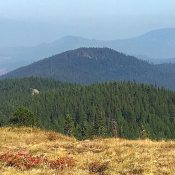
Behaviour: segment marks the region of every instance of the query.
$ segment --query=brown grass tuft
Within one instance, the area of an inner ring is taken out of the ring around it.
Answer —
[[[47,139],[50,141],[55,141],[57,138],[57,134],[54,132],[49,132],[47,135]]]
[[[91,163],[90,163],[88,167],[90,173],[95,173],[99,175],[105,175],[105,172],[108,168],[108,163],[107,162],[103,163],[96,161]]]
[[[62,170],[66,168],[71,168],[75,166],[75,160],[71,157],[63,157],[59,158],[60,159],[50,161],[49,164],[52,169],[57,169]]]

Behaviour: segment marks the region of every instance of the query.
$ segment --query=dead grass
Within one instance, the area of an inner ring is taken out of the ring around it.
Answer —
[[[1,132],[0,141],[0,175],[74,175],[146,175],[175,175],[175,141],[161,141],[157,142],[148,140],[127,140],[110,138],[112,139],[100,139],[81,141],[53,132],[48,132],[30,128],[13,128],[10,127],[6,128],[0,128],[0,134]]]

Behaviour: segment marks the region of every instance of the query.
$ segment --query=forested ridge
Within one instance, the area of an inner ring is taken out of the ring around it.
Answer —
[[[150,64],[146,61],[140,60],[135,57],[124,54],[108,48],[80,48],[78,49],[69,51],[59,54],[53,56],[39,61],[27,66],[18,69],[8,73],[0,77],[0,79],[17,77],[19,78],[35,76],[36,77],[44,77],[51,78],[62,81],[83,84],[90,84],[99,82],[114,81],[134,81],[142,83],[151,84],[165,87],[171,89],[175,89],[175,76],[171,76],[175,74],[175,64],[164,64],[158,65]]]
[[[71,134],[80,139],[91,138],[95,136],[112,136],[112,121],[115,121],[117,130],[117,134],[119,137],[134,138],[138,138],[143,135],[155,139],[159,139],[166,138],[171,139],[175,138],[175,93],[169,90],[162,88],[142,84],[138,84],[134,82],[114,82],[100,83],[89,85],[80,85],[60,82],[55,80],[31,77],[31,78],[16,79],[0,80],[0,126],[9,125],[11,118],[13,118],[16,109],[22,107],[27,109],[33,113],[34,117],[38,119],[40,127],[57,131],[63,133]],[[30,87],[38,89],[40,93],[32,96]]]

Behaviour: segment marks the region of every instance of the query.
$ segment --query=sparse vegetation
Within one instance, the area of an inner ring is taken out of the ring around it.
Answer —
[[[174,165],[175,161],[174,151],[175,145],[175,141],[157,141],[159,142],[148,140],[128,140],[116,138],[103,139],[99,138],[92,140],[77,141],[76,139],[56,133],[43,131],[35,128],[27,128],[23,127],[17,128],[5,127],[7,128],[0,128],[1,137],[0,138],[0,171],[2,175],[12,175],[16,174],[21,175],[54,175],[52,174],[61,175],[134,175],[173,175],[175,171]]]

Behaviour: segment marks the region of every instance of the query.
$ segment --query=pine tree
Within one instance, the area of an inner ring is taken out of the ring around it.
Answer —
[[[18,107],[14,113],[13,117],[10,119],[10,123],[15,125],[22,126],[39,126],[39,124],[38,120],[30,110],[24,107],[19,107],[19,109]]]
[[[72,118],[68,113],[65,118],[64,127],[64,134],[70,136],[74,134],[73,132],[74,130],[74,126]]]

